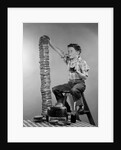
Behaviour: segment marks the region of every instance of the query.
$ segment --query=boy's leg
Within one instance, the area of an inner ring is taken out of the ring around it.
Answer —
[[[52,90],[55,96],[58,103],[63,103],[64,99],[64,97],[62,93],[66,90],[71,90],[70,86],[67,82],[66,84],[56,86],[52,88]]]
[[[72,93],[73,99],[74,101],[78,101],[79,99],[82,100],[81,97],[82,96],[81,93],[84,92],[85,88],[86,88],[85,83],[81,82],[76,84],[75,84],[71,90],[71,95]],[[83,101],[81,101],[81,105],[83,105]]]

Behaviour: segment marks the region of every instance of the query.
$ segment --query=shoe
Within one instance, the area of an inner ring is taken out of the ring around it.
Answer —
[[[83,112],[84,112],[84,105],[80,105],[78,111],[78,113]]]

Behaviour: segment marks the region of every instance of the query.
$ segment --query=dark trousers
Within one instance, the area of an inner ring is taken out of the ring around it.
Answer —
[[[63,103],[64,99],[63,91],[64,93],[64,91],[68,91],[70,92],[72,96],[74,101],[76,101],[80,99],[81,97],[81,93],[84,92],[84,91],[86,87],[85,82],[83,80],[75,79],[77,80],[69,81],[68,83],[56,86],[52,88],[52,90],[56,98],[57,102]],[[67,107],[67,111],[70,111],[70,107],[68,103],[67,102],[66,100],[65,105]]]

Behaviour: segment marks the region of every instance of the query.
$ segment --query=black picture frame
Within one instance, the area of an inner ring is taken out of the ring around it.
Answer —
[[[2,88],[2,113],[0,114],[4,115],[2,117],[2,137],[1,135],[2,142],[3,144],[7,144],[7,131],[8,133],[7,126],[7,101],[8,97],[7,93],[8,85],[8,67],[7,60],[8,58],[7,53],[8,55],[7,48],[7,8],[10,7],[35,7],[80,7],[105,7],[113,7],[114,9],[114,36],[113,40],[114,44],[114,82],[113,80],[114,86],[114,131],[114,142],[110,144],[111,143],[108,143],[106,144],[111,146],[113,143],[115,147],[116,145],[120,143],[119,138],[120,129],[119,126],[120,123],[119,122],[120,118],[119,117],[120,111],[119,113],[120,107],[119,109],[120,103],[120,101],[119,94],[117,93],[119,89],[117,85],[120,85],[119,80],[121,79],[116,78],[116,68],[120,69],[119,68],[119,64],[118,60],[121,60],[117,57],[121,56],[118,53],[120,48],[119,45],[119,39],[120,30],[119,26],[120,26],[119,20],[120,16],[119,10],[120,10],[119,6],[121,6],[117,3],[93,3],[89,3],[87,4],[83,2],[84,3],[67,3],[57,2],[53,3],[53,2],[38,3],[34,1],[33,2],[27,1],[14,1],[10,0],[12,1],[2,1],[0,2],[1,20],[2,37],[1,41],[2,58],[3,62],[1,63],[3,64],[2,69],[2,73],[4,80],[2,78],[3,83]],[[65,146],[68,147],[69,146],[75,148],[75,146],[81,147],[81,148],[85,146],[87,143],[85,144],[83,143],[41,143],[42,146],[46,146],[44,145],[48,144],[48,147],[53,145],[58,147],[63,145],[65,148]],[[95,143],[95,146],[98,145],[96,146],[100,146]],[[117,81],[119,83],[116,85]],[[89,147],[90,143],[88,143],[88,144]],[[117,55],[116,57],[116,53],[117,51]],[[93,146],[94,144],[94,143],[92,144]],[[102,143],[101,143],[102,145],[104,144]]]

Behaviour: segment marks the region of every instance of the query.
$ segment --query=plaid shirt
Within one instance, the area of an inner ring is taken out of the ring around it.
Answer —
[[[82,79],[78,73],[76,72],[77,70],[82,73],[87,77],[88,77],[88,73],[89,69],[90,69],[85,60],[82,59],[80,55],[79,55],[74,59],[69,59],[69,58],[66,54],[64,57],[64,60],[68,66],[69,74],[69,80]]]

